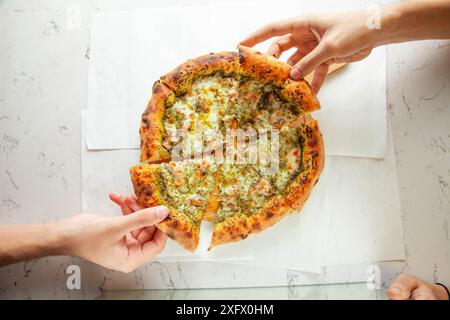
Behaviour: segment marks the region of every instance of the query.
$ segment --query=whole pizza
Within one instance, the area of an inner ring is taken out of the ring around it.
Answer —
[[[193,251],[198,247],[201,221],[205,220],[215,223],[210,247],[244,239],[271,226],[288,214],[300,210],[317,182],[324,165],[324,152],[322,136],[317,122],[309,113],[320,108],[319,103],[306,81],[289,79],[290,66],[273,57],[258,52],[250,48],[239,46],[237,52],[213,53],[189,60],[162,77],[154,84],[152,97],[143,115],[140,131],[141,141],[140,164],[130,169],[134,190],[141,206],[166,205],[170,210],[169,217],[156,226],[187,250]]]

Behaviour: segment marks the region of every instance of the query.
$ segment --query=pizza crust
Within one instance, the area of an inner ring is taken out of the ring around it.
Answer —
[[[163,221],[157,224],[156,227],[161,230],[187,250],[193,252],[197,248],[199,241],[199,225],[193,222],[184,216],[164,201],[159,192],[160,188],[158,181],[159,181],[159,174],[157,170],[157,165],[142,164],[131,168],[130,173],[133,186],[138,202],[143,207],[150,207],[160,205],[168,206],[170,211],[168,217]]]
[[[175,100],[175,96],[172,90],[159,80],[153,85],[152,92],[152,96],[148,104],[146,109],[142,115],[141,121],[140,134],[141,141],[140,142],[141,148],[140,161],[145,162],[152,161],[150,162],[160,161],[166,159],[170,159],[170,154],[162,145],[164,130],[163,121],[162,123],[166,105],[171,105]]]
[[[218,72],[224,75],[231,75],[236,74],[239,69],[239,55],[235,52],[223,52],[219,53],[212,53],[195,58],[187,61],[167,74],[161,77],[161,81],[174,91],[176,96],[180,96],[187,92],[191,88],[193,81],[200,77],[208,76]]]
[[[290,78],[291,67],[287,64],[271,56],[259,52],[251,48],[240,45],[238,46],[239,54],[239,60],[240,72],[245,75],[249,76],[267,83],[276,85],[280,90],[280,94],[284,99],[297,105],[300,109],[299,111],[311,112],[320,109],[320,105],[307,81],[303,80],[294,80]]]
[[[317,121],[311,118],[303,127],[303,134],[305,141],[302,150],[302,165],[308,168],[300,173],[287,189],[285,194],[276,196],[272,198],[261,208],[259,212],[251,216],[239,215],[215,224],[210,248],[230,242],[239,241],[246,238],[249,234],[253,234],[264,230],[277,222],[292,211],[301,209],[307,200],[323,169],[324,163],[324,148],[322,136]]]

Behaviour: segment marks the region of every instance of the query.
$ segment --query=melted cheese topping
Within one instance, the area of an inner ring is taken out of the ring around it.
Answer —
[[[268,173],[267,166],[262,164],[233,165],[223,164],[219,167],[211,159],[203,160],[191,160],[163,165],[161,176],[167,189],[166,196],[171,199],[179,210],[191,215],[206,206],[208,197],[217,182],[214,180],[215,174],[219,174],[219,199],[220,203],[216,216],[217,221],[239,214],[249,215],[257,211],[271,196],[281,194],[302,169],[301,146],[297,130],[288,125],[299,116],[291,105],[281,100],[270,86],[266,86],[253,79],[237,79],[216,74],[198,79],[193,84],[190,91],[183,96],[177,98],[174,104],[166,108],[163,122],[166,135],[162,145],[169,151],[177,144],[185,141],[202,146],[204,150],[210,150],[223,145],[226,129],[239,127],[244,128],[251,127],[256,130],[278,129],[280,140],[280,168],[276,172]],[[181,128],[185,131],[183,135],[179,134]],[[266,143],[270,146],[270,138]]]
[[[159,166],[160,182],[164,187],[164,191],[163,195],[167,203],[172,203],[177,210],[184,213],[195,221],[195,217],[198,213],[200,209],[204,209],[206,205],[206,199],[215,186],[214,177],[217,171],[217,164],[210,158],[196,160],[187,160],[179,162],[174,162],[164,163]]]

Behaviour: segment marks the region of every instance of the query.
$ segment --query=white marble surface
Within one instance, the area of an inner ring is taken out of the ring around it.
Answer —
[[[356,299],[373,300],[386,300],[387,297],[385,289],[369,290],[365,284],[356,283],[354,284],[344,284],[304,286],[291,287],[289,291],[284,287],[263,288],[218,289],[204,290],[188,290],[184,289],[176,290],[123,290],[105,291],[96,299],[103,300],[112,300],[116,299],[125,300],[132,299],[146,300],[161,299],[184,300],[204,300],[208,299],[239,300],[253,299],[262,300],[352,300]]]
[[[0,1],[0,223],[22,223],[41,222],[64,218],[81,211],[80,158],[80,111],[85,108],[87,89],[86,84],[89,54],[89,23],[92,12],[107,11],[145,7],[151,5],[144,1],[101,1],[95,0],[73,1]],[[380,263],[384,285],[388,285],[397,272],[406,271],[432,281],[450,282],[450,237],[449,233],[450,203],[450,41],[427,41],[390,46],[387,51],[387,91],[389,117],[393,130],[397,161],[406,259],[406,264]],[[135,273],[111,277],[111,272],[74,258],[66,257],[52,257],[0,268],[0,298],[90,298],[107,288],[146,288],[151,287],[188,288],[190,279],[201,271],[215,274],[219,277],[229,279],[230,286],[238,285],[237,274],[250,284],[257,285],[259,280],[250,267],[244,270],[229,266],[225,269],[211,264],[202,265],[149,263]],[[290,271],[277,273],[278,280],[286,282],[285,294],[295,292],[292,285],[312,281],[311,276]],[[82,290],[67,290],[66,285],[66,267],[72,264],[80,265],[82,272]],[[320,280],[325,281],[336,272],[350,280],[366,272],[366,264],[349,268],[329,268]],[[140,276],[142,271],[153,275],[143,280]],[[362,0],[361,5],[371,4]]]

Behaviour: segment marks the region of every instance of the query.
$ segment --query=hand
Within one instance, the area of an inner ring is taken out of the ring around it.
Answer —
[[[167,207],[160,206],[144,209],[140,208],[134,197],[123,198],[114,194],[110,194],[111,200],[120,205],[124,216],[118,217],[111,217],[87,214],[81,214],[67,220],[57,223],[58,232],[62,235],[62,242],[68,244],[64,253],[75,255],[110,269],[126,272],[132,271],[162,251],[167,239],[167,235],[153,226],[167,217],[168,211]]]
[[[120,206],[123,215],[125,216],[142,209],[143,208],[139,205],[135,196],[127,196],[123,197],[113,193],[110,193],[109,196],[111,200],[115,203]],[[152,226],[148,226],[135,230],[131,232],[132,236],[136,239],[141,243],[144,243],[152,239],[155,233],[158,229],[153,225]]]
[[[363,11],[303,17],[278,21],[264,26],[247,37],[241,44],[247,46],[252,46],[273,37],[278,36],[268,49],[269,54],[279,58],[283,52],[293,48],[298,49],[288,58],[287,63],[293,66],[290,76],[294,79],[300,79],[314,71],[314,75],[311,84],[312,90],[317,93],[324,81],[328,72],[329,65],[333,63],[348,63],[360,60],[368,56],[375,44],[373,33],[366,25],[369,15]]]
[[[393,300],[404,300],[408,299],[419,300],[447,300],[449,299],[448,295],[446,291],[442,286],[427,282],[415,277],[410,275],[402,274],[395,281],[390,287],[387,292],[389,298]]]

